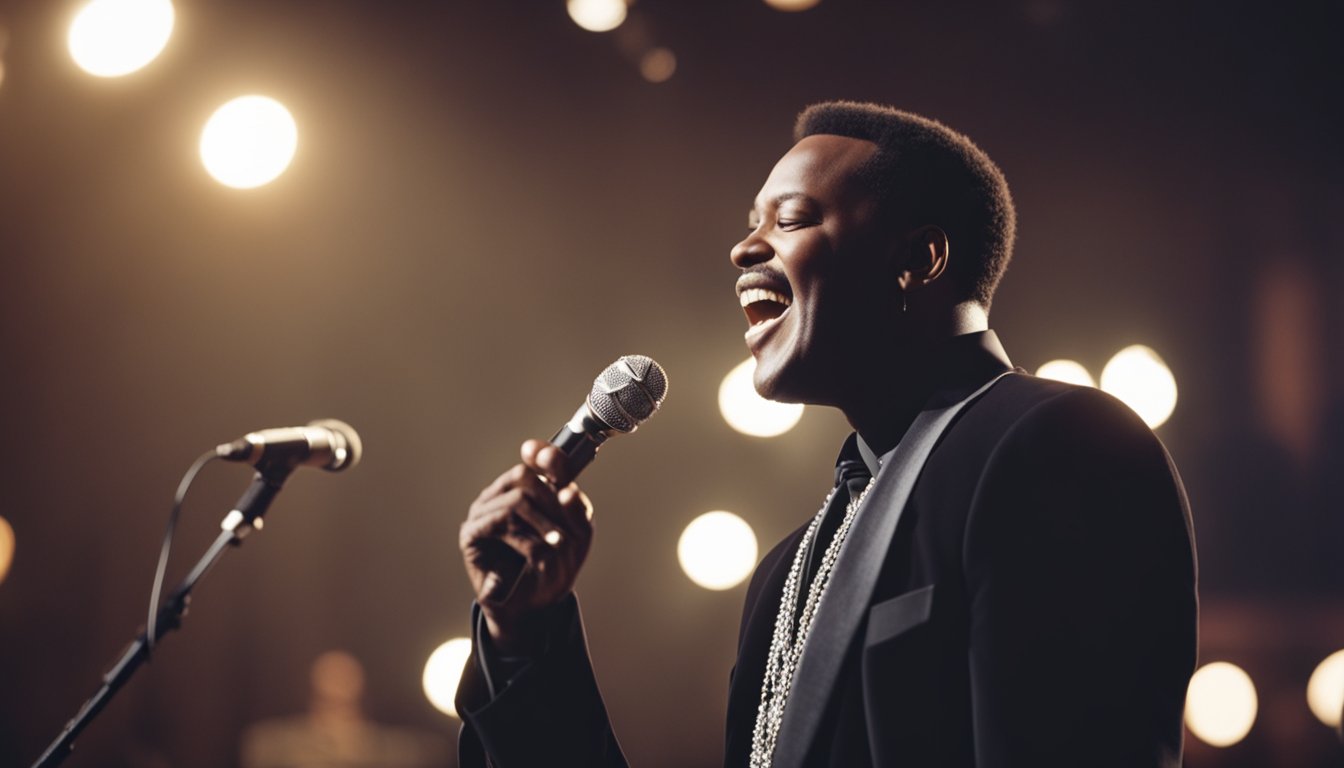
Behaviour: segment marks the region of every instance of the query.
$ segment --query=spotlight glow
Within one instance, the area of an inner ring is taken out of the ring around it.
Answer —
[[[1101,389],[1118,398],[1136,412],[1150,428],[1155,428],[1166,422],[1174,410],[1177,400],[1177,386],[1171,371],[1155,351],[1143,345],[1133,345],[1118,352],[1106,365],[1102,372],[1100,381]]]
[[[1258,699],[1254,685],[1248,674],[1237,666],[1227,662],[1215,662],[1202,667],[1194,673],[1189,684],[1185,714],[1185,723],[1192,733],[1205,742],[1216,747],[1228,747],[1244,739],[1254,724],[1258,709]]]
[[[297,127],[288,110],[279,102],[264,96],[250,95],[237,98],[221,106],[207,121],[200,140],[200,153],[202,161],[209,174],[222,184],[241,189],[258,187],[274,180],[289,166],[297,146]]]
[[[80,10],[70,25],[67,40],[69,52],[78,66],[90,74],[100,77],[114,77],[126,75],[147,65],[161,53],[170,38],[174,23],[174,9],[170,0],[92,0]]]
[[[459,717],[453,702],[465,665],[471,654],[471,641],[466,638],[453,638],[439,646],[428,658],[422,676],[422,686],[429,701],[436,709],[452,717]]]
[[[792,12],[804,11],[814,7],[819,4],[820,0],[763,0],[767,5],[779,11]]]
[[[567,0],[567,10],[572,20],[583,29],[594,32],[606,32],[617,28],[625,21],[627,14],[627,6],[625,0]]]
[[[641,75],[650,83],[663,83],[672,77],[676,70],[677,62],[675,55],[672,51],[666,48],[659,47],[650,50],[641,57],[640,64]]]
[[[733,513],[722,511],[711,511],[696,518],[684,530],[678,542],[678,559],[686,575],[696,584],[709,590],[725,590],[737,585],[749,575],[755,566],[758,552],[757,539],[749,524]]]
[[[1324,724],[1333,728],[1339,728],[1341,720],[1341,714],[1344,709],[1344,649],[1334,653],[1320,663],[1310,677],[1307,688],[1307,698],[1309,706],[1314,715]]]
[[[756,364],[754,358],[749,358],[728,372],[719,388],[719,407],[724,418],[731,427],[744,434],[760,437],[771,437],[780,435],[792,429],[801,418],[804,408],[803,404],[791,404],[779,403],[762,398],[756,391],[753,384],[753,377]]]
[[[4,581],[12,564],[16,546],[15,534],[11,526],[4,518],[0,516],[0,584]]]
[[[1065,359],[1056,359],[1048,362],[1040,366],[1036,372],[1037,377],[1050,379],[1083,386],[1095,387],[1095,381],[1085,367],[1076,361]]]

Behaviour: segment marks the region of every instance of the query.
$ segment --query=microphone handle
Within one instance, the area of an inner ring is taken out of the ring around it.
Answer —
[[[615,431],[595,416],[585,401],[574,415],[549,441],[566,454],[572,477],[576,477],[593,459],[598,449]]]

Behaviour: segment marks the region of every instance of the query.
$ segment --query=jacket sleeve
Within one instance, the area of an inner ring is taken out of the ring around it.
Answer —
[[[554,609],[547,622],[547,638],[542,654],[518,668],[505,680],[498,675],[499,663],[492,663],[488,638],[484,638],[479,606],[473,605],[473,649],[462,676],[454,704],[463,721],[459,742],[459,765],[465,768],[522,768],[545,765],[580,765],[597,767],[624,768],[628,765],[613,734],[588,654],[583,626],[576,598],[572,594]]]
[[[1072,389],[1032,408],[1003,436],[978,481],[964,539],[964,569],[969,599],[971,689],[977,766],[1179,766],[1185,692],[1196,659],[1196,573],[1188,503],[1167,452],[1150,430],[1124,405],[1095,389]]]

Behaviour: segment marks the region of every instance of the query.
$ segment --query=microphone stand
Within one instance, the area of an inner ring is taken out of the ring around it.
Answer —
[[[190,602],[191,593],[198,581],[209,572],[229,548],[238,546],[248,534],[263,527],[262,517],[279,492],[293,467],[282,463],[263,464],[259,465],[251,485],[221,523],[222,532],[177,588],[161,605],[157,613],[155,635],[151,644],[146,630],[142,631],[103,678],[103,684],[67,724],[62,732],[34,764],[32,768],[48,768],[59,765],[74,750],[74,740],[149,657],[149,648],[170,631],[179,628]]]

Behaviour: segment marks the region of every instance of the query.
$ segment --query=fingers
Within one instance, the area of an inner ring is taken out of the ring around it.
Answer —
[[[551,444],[532,439],[522,446],[523,462],[507,470],[486,487],[472,504],[460,530],[460,546],[467,571],[482,607],[501,624],[511,624],[530,611],[552,604],[572,588],[592,541],[591,504],[586,495],[572,482],[563,452]]]
[[[589,498],[573,482],[557,491],[557,498],[568,522],[575,529],[589,528],[593,513],[593,507]]]
[[[521,489],[512,489],[484,503],[473,506],[460,531],[460,546],[465,551],[475,546],[482,540],[498,540],[530,562],[536,561],[547,547],[538,531],[550,528],[536,512],[530,509],[524,493]]]
[[[537,539],[552,547],[558,546],[567,539],[576,537],[584,548],[591,537],[591,501],[572,483],[558,491],[537,475],[533,468],[520,464],[505,472],[480,494],[469,510],[467,523],[463,524],[461,545],[465,547],[473,540],[484,537],[520,537]],[[531,547],[515,547],[510,543],[511,547],[531,558]]]
[[[522,443],[521,454],[523,462],[535,471],[544,476],[556,487],[561,487],[570,483],[573,479],[565,454],[552,444],[534,439]]]

